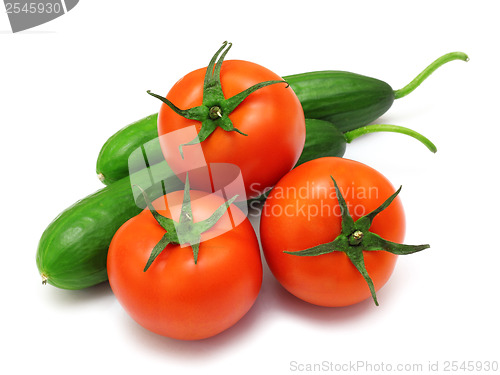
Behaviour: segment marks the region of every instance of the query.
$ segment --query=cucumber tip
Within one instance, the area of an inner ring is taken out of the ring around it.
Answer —
[[[48,280],[48,278],[43,272],[41,275],[42,281],[42,285],[46,285]]]
[[[102,173],[98,173],[97,175],[99,180],[102,182],[104,182],[105,178],[105,177]]]

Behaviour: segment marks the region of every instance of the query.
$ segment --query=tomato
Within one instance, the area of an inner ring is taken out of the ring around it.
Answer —
[[[147,209],[125,223],[114,236],[109,249],[107,267],[110,285],[119,302],[134,320],[147,329],[158,334],[181,340],[195,340],[213,336],[232,326],[247,313],[256,300],[262,281],[262,266],[258,241],[250,222],[238,208],[231,204],[230,211],[224,213],[214,226],[202,234],[196,264],[193,258],[193,246],[169,243],[144,272],[145,266],[154,247],[166,233],[153,216],[151,211]],[[215,195],[193,190],[189,194],[192,204],[192,220],[196,223],[209,218],[225,200]],[[159,214],[174,220],[180,220],[183,191],[175,191],[155,200],[152,204]]]
[[[354,222],[378,207],[396,191],[389,181],[381,173],[366,165],[352,160],[330,157],[310,161],[296,168],[282,178],[271,192],[263,208],[261,220],[260,233],[264,256],[274,276],[285,289],[302,300],[321,306],[343,306],[355,304],[370,297],[371,293],[366,280],[354,265],[345,252],[337,251],[315,256],[294,256],[292,252],[305,250],[321,244],[332,242],[341,234],[342,226],[341,210],[332,178],[336,181],[341,194],[344,198],[349,212]],[[405,232],[405,216],[400,198],[396,197],[391,204],[374,218],[369,230],[386,240],[398,243],[403,241]],[[397,255],[384,251],[362,251],[366,270],[372,281],[375,290],[379,290],[388,280],[395,266]],[[423,244],[417,251],[429,247]]]
[[[254,85],[262,82],[275,80],[280,82],[259,89],[248,96],[230,113],[222,112],[222,116],[228,116],[233,125],[239,131],[228,131],[214,124],[215,130],[198,145],[180,146],[192,140],[177,136],[163,137],[167,134],[194,126],[199,134],[202,126],[201,122],[186,118],[176,113],[169,105],[161,104],[158,120],[158,131],[161,147],[166,160],[175,173],[182,176],[185,171],[193,168],[179,152],[181,146],[186,152],[191,148],[201,146],[205,161],[208,166],[213,163],[228,163],[240,167],[248,198],[256,197],[272,186],[295,165],[302,151],[305,140],[305,120],[301,104],[293,91],[279,76],[268,69],[252,62],[237,60],[229,60],[222,63],[220,73],[220,82],[224,98],[230,98]],[[208,68],[203,68],[191,72],[178,81],[171,89],[165,97],[181,110],[200,106],[207,97],[204,93],[204,80]],[[202,190],[203,181],[197,182],[193,173],[191,181],[193,188]],[[213,100],[218,106],[221,98]]]

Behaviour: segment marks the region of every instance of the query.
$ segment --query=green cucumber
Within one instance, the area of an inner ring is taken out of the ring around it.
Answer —
[[[42,234],[37,250],[36,261],[43,285],[47,283],[63,289],[83,289],[100,283],[107,280],[106,261],[109,244],[118,228],[128,220],[141,212],[145,205],[138,191],[132,190],[132,184],[145,188],[151,200],[169,191],[184,189],[180,180],[175,177],[169,167],[164,162],[124,178],[92,194],[70,206],[52,221]]]
[[[300,74],[286,77],[287,81],[300,99],[306,117],[318,119],[327,120],[335,124],[340,131],[347,131],[365,125],[375,120],[385,113],[392,105],[395,98],[393,90],[390,85],[380,80],[353,73],[338,71],[323,71]]]
[[[137,164],[132,159],[129,166],[129,158],[132,153],[141,146],[149,147],[148,142],[157,136],[157,122],[158,114],[156,113],[139,120],[123,128],[108,139],[101,149],[97,161],[96,169],[99,179],[106,185],[119,180],[128,175],[139,169],[137,165],[141,166],[142,156]],[[147,149],[145,150],[150,159],[150,165],[155,164],[164,159],[159,149],[151,152]]]
[[[310,119],[306,119],[306,136],[304,148],[295,166],[296,167],[308,161],[322,157],[341,157],[345,154],[347,142],[344,134],[331,123],[324,120]]]
[[[396,125],[380,124],[367,125],[351,131],[343,133],[332,123],[326,120],[310,119],[306,119],[306,136],[304,148],[295,167],[308,161],[323,157],[342,157],[345,153],[346,149],[346,145],[362,135],[377,132],[391,132],[403,134],[410,136],[418,140],[428,148],[431,152],[436,152],[437,148],[433,143],[422,135],[410,129]]]
[[[433,62],[406,86],[399,90],[394,90],[386,83],[377,79],[353,73],[341,71],[328,71],[312,72],[287,76],[283,77],[294,91],[302,104],[306,118],[327,120],[333,123],[343,133],[366,125],[374,121],[389,109],[392,105],[394,100],[406,96],[422,83],[430,74],[445,63],[455,60],[468,61],[468,56],[463,52],[453,52],[442,56]],[[123,178],[129,174],[129,164],[128,159],[133,150],[158,137],[156,118],[158,114],[154,114],[127,126],[115,133],[103,146],[98,157],[96,169],[98,176],[106,185]],[[163,159],[158,142],[150,142],[146,151],[150,165]],[[131,161],[132,168],[135,164]]]
[[[468,56],[461,52],[453,52],[444,55],[437,59],[421,72],[418,76],[402,89],[395,90],[387,83],[378,79],[354,73],[342,71],[322,71],[299,74],[283,77],[293,89],[301,102],[306,118],[321,119],[331,121],[343,133],[371,123],[385,113],[392,105],[395,99],[402,98],[410,93],[438,68],[448,62],[455,60],[468,61]]]
[[[143,161],[150,166],[164,160],[158,139],[157,122],[158,114],[156,113],[135,122],[121,129],[109,138],[102,147],[97,158],[96,168],[96,172],[100,181],[107,185],[119,180],[140,169]],[[143,150],[143,156],[136,151],[140,149]]]

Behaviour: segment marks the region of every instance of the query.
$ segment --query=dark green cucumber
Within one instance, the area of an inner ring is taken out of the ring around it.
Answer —
[[[322,157],[341,157],[345,154],[347,142],[344,134],[339,130],[329,121],[313,119],[306,119],[306,135],[304,147],[299,159],[296,164],[295,167],[308,161]]]
[[[444,55],[437,59],[426,68],[406,86],[398,90],[393,90],[391,86],[385,82],[378,79],[354,73],[342,71],[322,71],[299,74],[283,77],[296,93],[302,105],[306,118],[321,119],[331,121],[343,133],[371,123],[385,113],[392,105],[395,99],[401,98],[409,94],[417,87],[433,72],[445,63],[455,60],[468,61],[468,56],[461,52],[453,52]]]
[[[312,72],[287,76],[283,77],[289,84],[296,94],[302,105],[306,118],[327,120],[333,123],[343,133],[366,125],[377,119],[391,107],[395,99],[406,96],[422,83],[427,77],[439,67],[448,62],[455,60],[468,61],[468,56],[463,52],[453,52],[442,56],[433,62],[412,81],[400,90],[393,90],[390,85],[380,80],[358,74],[341,71],[328,71]],[[110,138],[102,148],[97,161],[97,172],[100,179],[106,184],[110,183],[126,176],[129,172],[128,158],[133,151],[146,144],[145,149],[150,165],[162,159],[162,154],[158,142],[146,143],[158,137],[156,119],[157,113],[145,118],[122,129]],[[130,166],[134,168],[135,162],[131,160]]]
[[[410,129],[396,125],[380,124],[366,125],[348,132],[343,133],[330,121],[314,119],[306,119],[306,137],[304,147],[299,159],[296,164],[295,167],[308,161],[323,157],[342,157],[345,153],[347,144],[351,142],[362,135],[377,132],[390,132],[404,134],[412,137],[418,140],[428,148],[431,152],[436,152],[437,148],[433,143],[422,135]]]
[[[293,75],[284,78],[289,84],[300,99],[306,118],[322,119],[334,123],[337,128],[343,132],[348,131],[367,124],[375,120],[385,113],[392,105],[395,98],[393,89],[386,83],[377,79],[353,73],[338,71],[322,71]]]
[[[138,191],[132,191],[132,183],[147,189],[148,194],[152,200],[166,192],[183,189],[183,184],[173,174],[164,161],[153,167],[122,179],[94,193],[79,201],[64,211],[52,221],[43,233],[39,242],[36,258],[36,263],[44,284],[47,283],[63,289],[81,289],[92,286],[107,280],[106,259],[109,245],[115,233],[122,224],[139,213],[145,206]]]
[[[108,139],[101,149],[97,160],[96,171],[100,180],[107,185],[121,179],[129,174],[129,167],[132,174],[138,168],[134,161],[129,164],[129,156],[142,145],[146,145],[149,141],[157,136],[157,123],[158,113],[143,118],[123,128]],[[150,152],[146,149],[147,154],[151,157],[150,164],[155,164],[163,160],[162,154],[157,150]],[[139,161],[143,161],[141,157]]]

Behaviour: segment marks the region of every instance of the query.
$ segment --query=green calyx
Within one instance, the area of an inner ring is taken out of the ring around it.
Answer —
[[[248,135],[235,128],[228,115],[252,93],[266,86],[278,83],[287,83],[283,80],[274,80],[262,82],[254,85],[230,98],[226,99],[223,93],[220,78],[221,67],[225,57],[233,44],[224,41],[222,46],[215,54],[208,65],[204,81],[202,105],[184,110],[179,108],[167,99],[159,95],[146,91],[152,96],[157,98],[167,105],[176,113],[184,118],[201,122],[202,124],[200,131],[197,137],[191,141],[185,144],[180,146],[180,152],[182,156],[182,146],[200,143],[202,142],[219,127],[226,131],[234,131],[243,135]]]
[[[364,261],[363,251],[386,251],[398,255],[405,255],[414,253],[429,248],[429,244],[421,245],[408,245],[395,243],[384,239],[378,235],[369,231],[375,216],[387,208],[401,191],[401,187],[379,207],[356,221],[350,216],[347,205],[339,189],[335,180],[331,177],[335,186],[336,194],[341,209],[342,217],[341,232],[334,241],[316,246],[302,251],[284,251],[285,253],[298,256],[316,256],[331,253],[336,251],[345,253],[352,263],[361,274],[367,283],[374,301],[377,306],[379,305],[377,299],[374,285],[366,269]]]
[[[153,216],[158,223],[166,232],[158,243],[155,245],[145,266],[144,272],[148,270],[152,263],[165,248],[169,244],[188,244],[192,248],[195,265],[197,264],[199,249],[199,244],[201,240],[201,234],[212,228],[224,214],[232,203],[237,199],[237,195],[225,202],[208,218],[199,222],[194,222],[191,207],[190,190],[188,176],[186,176],[186,180],[183,199],[179,221],[177,222],[158,213],[147,196],[144,190],[137,186],[141,191],[148,207]]]

